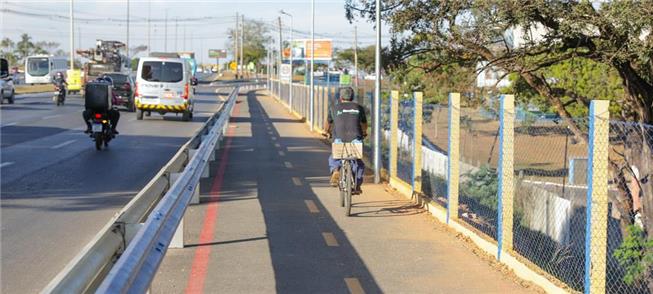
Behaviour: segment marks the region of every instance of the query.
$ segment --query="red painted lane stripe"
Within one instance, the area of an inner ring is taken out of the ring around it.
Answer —
[[[199,243],[204,244],[212,242],[214,237],[218,208],[218,201],[228,161],[229,151],[231,147],[232,137],[235,128],[228,128],[226,135],[226,142],[220,158],[220,163],[217,174],[213,181],[210,196],[210,202],[207,206],[202,229],[200,234]],[[211,250],[211,246],[200,246],[196,249],[185,293],[202,293],[207,272]],[[239,104],[235,104],[232,115],[232,120],[239,112]]]

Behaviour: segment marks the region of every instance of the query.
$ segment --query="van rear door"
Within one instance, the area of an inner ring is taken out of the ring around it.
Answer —
[[[181,105],[185,103],[184,95],[186,95],[185,90],[186,81],[184,74],[184,67],[181,61],[153,60],[149,61],[143,61],[139,78],[145,82],[138,85],[141,96],[141,103],[146,104],[171,105]]]

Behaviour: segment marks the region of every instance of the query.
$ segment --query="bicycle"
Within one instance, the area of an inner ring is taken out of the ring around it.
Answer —
[[[353,161],[355,161],[362,158],[362,143],[358,142],[345,143],[335,142],[332,145],[332,155],[334,159],[339,159],[341,163],[340,172],[340,178],[338,182],[338,186],[340,193],[340,203],[341,207],[345,207],[345,216],[351,216],[352,192],[356,184],[353,169]]]

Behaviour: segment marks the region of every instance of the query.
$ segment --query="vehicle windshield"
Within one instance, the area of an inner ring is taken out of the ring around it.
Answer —
[[[183,67],[182,63],[176,62],[154,61],[145,61],[142,67],[141,78],[147,81],[154,82],[164,82],[173,83],[181,81],[183,78]]]
[[[92,76],[97,76],[103,73],[108,72],[113,70],[111,65],[103,64],[89,64],[88,74]]]
[[[27,71],[29,75],[34,76],[44,76],[48,74],[49,72],[49,64],[48,59],[47,57],[44,57],[40,58],[29,58],[27,62]]]
[[[114,84],[123,84],[128,82],[127,77],[126,75],[120,74],[107,74],[112,80]]]

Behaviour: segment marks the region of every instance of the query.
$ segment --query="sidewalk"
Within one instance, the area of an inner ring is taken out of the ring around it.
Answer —
[[[353,217],[346,217],[338,202],[338,191],[328,185],[327,157],[330,149],[308,130],[307,126],[288,114],[285,108],[261,91],[239,96],[228,132],[211,171],[212,177],[201,184],[201,204],[189,207],[186,216],[186,249],[169,249],[152,286],[152,293],[416,293],[537,293],[539,288],[525,288],[481,258],[427,214],[403,198],[386,191],[384,185],[364,184],[362,196],[354,196]]]

